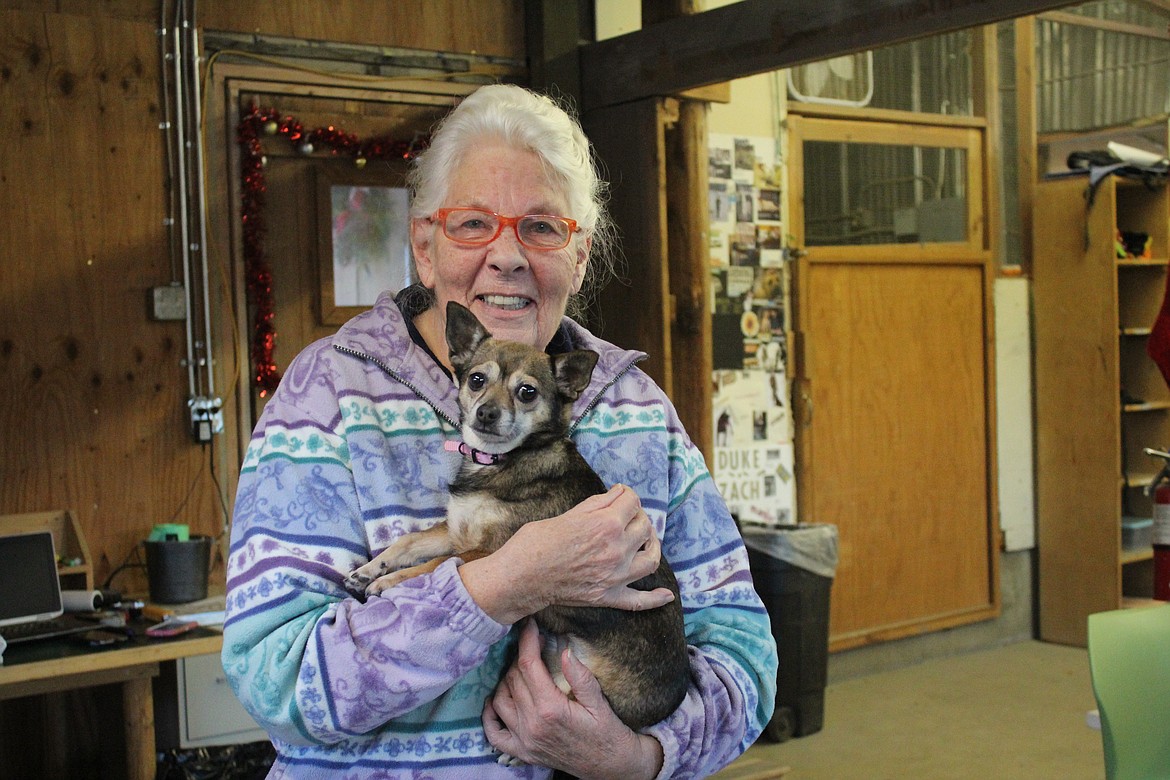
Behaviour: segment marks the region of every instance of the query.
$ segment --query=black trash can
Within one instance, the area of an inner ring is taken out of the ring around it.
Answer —
[[[142,542],[145,547],[150,601],[163,604],[182,604],[207,598],[209,569],[212,540],[210,536],[193,536],[185,541],[172,539]]]
[[[837,528],[824,524],[804,524],[774,528],[744,528],[743,533],[755,586],[769,614],[772,633],[777,643],[778,659],[776,710],[761,736],[773,742],[783,742],[794,736],[804,736],[821,731],[824,720],[824,701],[827,676],[830,594],[837,561]]]

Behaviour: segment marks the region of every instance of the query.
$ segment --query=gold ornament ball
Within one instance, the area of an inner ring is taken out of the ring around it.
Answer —
[[[263,129],[266,135],[275,135],[278,131],[279,127],[277,122],[273,120],[269,120],[265,124]]]
[[[360,169],[364,168],[368,160],[364,157],[358,157],[354,160],[356,168]]]

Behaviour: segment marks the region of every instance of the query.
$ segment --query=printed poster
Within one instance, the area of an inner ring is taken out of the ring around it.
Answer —
[[[782,373],[757,371],[717,371],[713,405],[715,440],[714,477],[716,484],[732,512],[742,523],[789,524],[795,521],[794,449],[790,433],[791,423]]]

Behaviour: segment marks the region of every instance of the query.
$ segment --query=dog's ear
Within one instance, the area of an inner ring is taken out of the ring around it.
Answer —
[[[550,356],[553,371],[559,394],[566,400],[575,401],[589,384],[594,368],[599,358],[599,353],[589,350],[577,350]]]
[[[470,310],[456,302],[449,300],[446,311],[446,336],[451,364],[457,371],[469,359],[475,351],[490,335]]]

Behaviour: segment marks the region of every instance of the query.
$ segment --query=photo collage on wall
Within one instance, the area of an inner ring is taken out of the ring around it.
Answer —
[[[711,133],[709,143],[709,197],[714,385],[713,408],[715,439],[714,478],[726,502],[741,523],[771,525],[796,523],[794,451],[789,399],[788,338],[790,329],[790,273],[786,263],[783,171],[773,138],[743,137]]]

